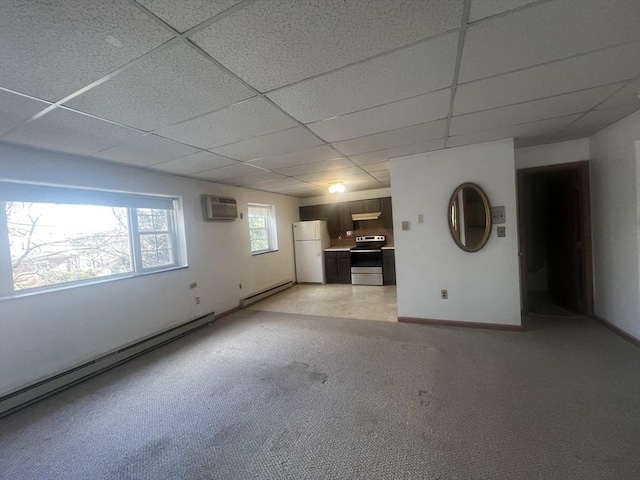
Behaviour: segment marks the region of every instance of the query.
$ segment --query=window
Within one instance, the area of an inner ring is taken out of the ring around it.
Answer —
[[[250,240],[252,254],[259,254],[277,250],[277,236],[274,209],[273,205],[248,204],[248,217]]]
[[[12,266],[3,270],[0,295],[5,296],[27,291],[49,288],[56,285],[85,283],[103,278],[127,276],[180,267],[175,211],[176,198],[55,187],[5,182],[0,182],[0,227],[3,245],[0,251],[2,264]]]

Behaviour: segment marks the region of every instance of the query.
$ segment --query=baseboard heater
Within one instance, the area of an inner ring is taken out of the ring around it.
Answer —
[[[294,282],[290,280],[283,282],[267,288],[251,295],[240,299],[240,308],[245,308],[257,302],[274,294],[287,289],[293,286]]]
[[[123,363],[177,339],[212,323],[215,319],[214,312],[159,333],[86,363],[9,394],[0,398],[0,418],[90,378]]]

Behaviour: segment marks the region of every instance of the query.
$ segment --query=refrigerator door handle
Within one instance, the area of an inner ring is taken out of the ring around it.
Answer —
[[[315,236],[316,248],[316,252],[317,256],[320,256],[320,249],[319,247],[320,239],[318,227],[318,225],[316,222],[315,227]]]

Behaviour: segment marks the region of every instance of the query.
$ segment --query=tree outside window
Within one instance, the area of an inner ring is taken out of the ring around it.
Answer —
[[[0,250],[3,265],[11,265],[2,274],[0,296],[8,296],[24,291],[45,289],[56,285],[85,283],[100,278],[116,278],[172,268],[179,266],[179,260],[174,205],[175,197],[149,197],[140,195],[0,182],[0,238],[4,245]]]
[[[273,205],[248,204],[248,215],[249,231],[251,250],[252,254],[259,254],[277,250],[277,240],[275,216]]]

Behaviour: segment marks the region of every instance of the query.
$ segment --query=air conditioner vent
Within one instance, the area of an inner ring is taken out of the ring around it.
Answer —
[[[204,221],[219,221],[217,220],[232,221],[238,217],[237,204],[235,198],[208,195],[202,195],[203,217]]]

